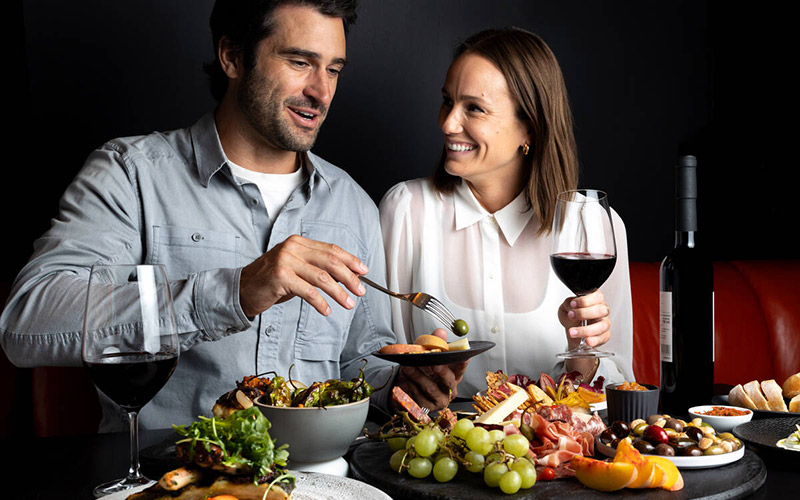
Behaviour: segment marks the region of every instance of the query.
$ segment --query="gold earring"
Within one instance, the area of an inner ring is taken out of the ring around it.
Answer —
[[[527,156],[529,152],[530,148],[528,144],[526,143],[522,145],[522,152],[524,156]]]

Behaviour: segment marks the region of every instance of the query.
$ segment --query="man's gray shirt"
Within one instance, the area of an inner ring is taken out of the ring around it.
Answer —
[[[369,276],[385,281],[385,262],[377,208],[369,196],[344,171],[308,153],[307,181],[295,190],[272,224],[256,185],[232,177],[217,132],[212,112],[188,129],[113,140],[93,152],[61,200],[59,213],[48,232],[34,243],[34,254],[17,278],[0,321],[0,340],[10,360],[18,366],[81,365],[81,330],[88,275],[92,264],[165,264],[170,281],[182,348],[177,370],[157,396],[140,413],[141,428],[163,428],[192,421],[199,415],[210,415],[215,400],[245,376],[274,371],[286,378],[292,365],[292,377],[308,384],[333,378],[354,378],[368,357],[367,374],[373,385],[383,384],[390,375],[389,364],[367,354],[396,339],[391,331],[388,298],[368,287],[364,297],[353,296],[357,307],[347,311],[322,292],[333,311],[326,318],[298,297],[273,306],[251,321],[239,306],[239,279],[242,268],[293,234],[335,244],[362,260],[369,268]],[[122,430],[127,427],[124,412],[101,394],[104,415],[100,431]],[[379,405],[386,405],[386,390],[373,398]]]

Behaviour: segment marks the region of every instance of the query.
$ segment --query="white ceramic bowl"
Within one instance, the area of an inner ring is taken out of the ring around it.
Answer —
[[[689,409],[689,413],[693,418],[698,417],[713,427],[718,433],[731,431],[735,427],[740,424],[748,422],[752,419],[753,415],[752,410],[735,406],[719,405],[704,405],[693,407]],[[710,411],[716,407],[718,407],[748,412],[746,414],[738,416],[724,416],[706,415],[702,413]]]
[[[270,437],[276,440],[276,445],[289,444],[289,468],[294,463],[309,463],[329,461],[343,456],[364,427],[369,407],[369,397],[357,402],[320,408],[316,407],[279,407],[263,404],[259,399],[254,402],[272,425],[269,431]]]

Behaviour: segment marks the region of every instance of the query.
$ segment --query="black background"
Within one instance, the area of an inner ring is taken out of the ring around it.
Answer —
[[[342,75],[332,110],[313,151],[347,170],[377,201],[397,181],[429,175],[441,152],[442,138],[436,122],[442,82],[454,47],[461,39],[483,28],[516,25],[543,36],[561,62],[573,108],[581,165],[581,186],[604,189],[626,224],[631,261],[655,261],[668,252],[673,242],[673,164],[678,153],[693,153],[699,158],[700,240],[715,260],[796,258],[799,254],[786,240],[795,240],[797,165],[793,152],[795,96],[788,89],[794,82],[795,42],[790,46],[789,14],[779,2],[732,3],[704,1],[362,0],[359,18],[348,39],[348,66]],[[63,2],[52,0],[22,0],[7,8],[18,50],[10,50],[4,74],[11,88],[7,95],[6,159],[1,194],[6,238],[2,281],[10,281],[31,253],[33,240],[46,230],[58,207],[58,199],[91,150],[110,138],[188,126],[214,106],[201,67],[214,56],[207,22],[213,0],[131,0]]]

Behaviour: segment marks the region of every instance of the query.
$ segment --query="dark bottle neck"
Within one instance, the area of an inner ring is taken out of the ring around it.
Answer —
[[[696,231],[675,231],[675,247],[694,248],[696,243]]]

